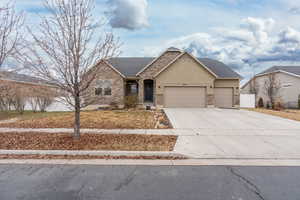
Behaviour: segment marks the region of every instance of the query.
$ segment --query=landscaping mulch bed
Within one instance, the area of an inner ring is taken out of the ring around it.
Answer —
[[[125,135],[109,134],[82,134],[79,140],[75,140],[70,134],[62,133],[0,133],[0,149],[5,150],[106,150],[129,151],[172,151],[177,140],[177,136],[146,135],[141,135],[129,134]]]
[[[94,129],[157,129],[164,129],[171,128],[171,125],[168,120],[165,114],[161,111],[129,110],[109,110],[105,111],[81,111],[81,128]],[[74,122],[74,112],[62,112],[58,113],[27,113],[18,116],[12,115],[20,120],[14,122],[8,123],[0,123],[0,127],[17,128],[73,128]],[[3,117],[3,119],[9,119],[9,117]],[[6,112],[1,114],[5,116]]]
[[[186,157],[166,156],[94,156],[82,155],[78,156],[68,155],[0,155],[0,159],[60,159],[75,160],[100,159],[104,159],[108,160],[113,159],[123,159],[121,160],[128,159],[132,159],[137,160],[141,159],[146,160],[180,160],[187,159]]]

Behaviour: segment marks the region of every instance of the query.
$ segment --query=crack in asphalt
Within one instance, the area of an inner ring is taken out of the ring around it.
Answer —
[[[131,182],[132,182],[136,175],[135,173],[137,169],[137,167],[135,167],[133,171],[121,182],[120,182],[114,190],[116,191],[120,191],[123,187],[129,185],[130,183]]]
[[[238,180],[243,182],[247,189],[248,189],[252,192],[262,200],[266,200],[261,193],[261,190],[251,181],[242,175],[240,174],[231,167],[227,166],[226,169],[232,174],[238,178]]]

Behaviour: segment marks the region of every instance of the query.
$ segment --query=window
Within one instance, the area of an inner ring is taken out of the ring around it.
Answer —
[[[111,88],[109,87],[105,88],[104,89],[104,95],[106,96],[110,96],[111,94]]]
[[[112,95],[112,81],[110,80],[96,80],[96,82],[95,95],[99,96],[104,95],[104,96],[108,96]]]
[[[97,96],[101,96],[102,94],[102,88],[95,88],[95,95]]]
[[[131,84],[133,85],[130,85],[131,94],[137,94],[137,85],[135,84]]]

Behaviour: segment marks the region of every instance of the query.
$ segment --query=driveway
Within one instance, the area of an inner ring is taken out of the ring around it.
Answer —
[[[194,158],[214,158],[223,159],[227,158],[250,159],[300,159],[300,122],[251,111],[228,109],[176,109],[165,109],[166,113],[177,132],[188,133],[186,134],[180,134],[174,150]]]
[[[236,130],[247,129],[245,130],[254,129],[254,130],[261,129],[300,129],[300,122],[295,121],[274,116],[255,112],[251,111],[232,109],[212,109],[190,108],[166,108],[165,111],[172,124],[174,128],[185,129],[220,129],[224,130],[228,129],[232,130]]]

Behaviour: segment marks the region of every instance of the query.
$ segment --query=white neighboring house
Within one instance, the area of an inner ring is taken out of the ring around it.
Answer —
[[[267,102],[270,101],[268,95],[266,95],[265,83],[273,73],[275,80],[280,84],[280,88],[275,98],[280,100],[286,108],[298,108],[298,100],[300,97],[300,66],[274,66],[256,75],[244,85],[242,86],[241,91],[242,94],[256,94],[256,104],[261,97],[264,101],[265,106]]]

